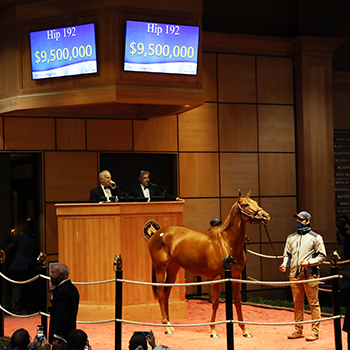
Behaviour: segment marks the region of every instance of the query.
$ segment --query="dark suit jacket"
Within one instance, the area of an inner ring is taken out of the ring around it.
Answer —
[[[100,185],[96,188],[91,190],[90,193],[90,203],[98,203],[102,200],[100,199],[105,196],[105,194]],[[122,191],[117,188],[115,189],[111,189],[111,192],[112,196],[124,197],[125,195]]]
[[[344,272],[342,282],[340,288],[340,292],[342,299],[346,302],[347,306],[343,327],[343,331],[348,332],[349,334],[350,330],[350,271],[349,271],[345,273]]]
[[[79,302],[79,293],[76,287],[72,284],[70,280],[67,280],[60,285],[56,287],[53,293],[53,297],[51,301],[50,316],[49,339],[50,344],[56,339],[52,336],[55,334],[60,336],[66,339],[69,332],[76,329],[76,319],[78,310]]]
[[[177,197],[175,196],[173,196],[167,193],[164,194],[164,190],[163,190],[159,187],[158,186],[153,184],[154,185],[149,185],[149,189],[151,198],[152,201],[152,197],[157,196],[165,196],[165,199],[168,201],[175,201]],[[136,186],[130,191],[130,195],[136,197],[134,198],[140,197],[144,197],[144,194],[140,184]]]
[[[7,257],[8,268],[9,272],[16,270],[32,272],[36,270],[36,259],[39,253],[39,249],[36,243],[32,237],[28,234],[18,234],[13,236],[10,243],[5,249],[5,253]]]

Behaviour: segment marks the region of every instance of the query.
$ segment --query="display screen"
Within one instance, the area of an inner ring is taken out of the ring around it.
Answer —
[[[96,73],[97,69],[95,31],[95,26],[93,22],[92,24],[79,25],[33,32],[30,33],[31,60],[32,70],[32,79],[40,79],[75,75]]]
[[[127,21],[126,28],[124,71],[131,71],[157,73],[165,73],[197,75],[198,50],[199,40],[199,26],[190,26],[149,22]]]

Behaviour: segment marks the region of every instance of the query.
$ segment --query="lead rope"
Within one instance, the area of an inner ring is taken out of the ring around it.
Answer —
[[[277,259],[279,259],[277,255],[271,240],[270,237],[270,236],[266,227],[266,225],[264,225],[265,230],[271,246],[274,254],[276,258],[276,261],[278,265],[279,268],[280,265],[279,260]]]

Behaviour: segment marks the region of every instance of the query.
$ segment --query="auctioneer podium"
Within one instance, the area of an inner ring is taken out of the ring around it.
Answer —
[[[160,227],[168,225],[182,225],[182,218],[184,201],[168,202],[133,203],[77,204],[56,204],[56,212],[58,224],[58,238],[59,262],[67,264],[70,270],[70,279],[74,282],[84,282],[107,281],[115,278],[113,262],[116,255],[121,255],[123,263],[123,279],[144,282],[151,282],[151,260],[145,235],[150,234],[159,223]],[[80,300],[78,320],[99,320],[114,319],[115,291],[115,282],[102,284],[86,285],[77,285],[80,295]],[[123,308],[122,315],[123,319],[136,321],[155,320],[161,319],[158,301],[153,297],[152,286],[123,283]],[[170,305],[170,318],[187,318],[187,312],[184,287],[174,287],[171,292]],[[184,282],[184,271],[180,270],[177,280],[178,284]]]

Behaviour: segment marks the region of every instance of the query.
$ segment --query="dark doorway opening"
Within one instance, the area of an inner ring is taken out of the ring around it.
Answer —
[[[169,194],[177,195],[177,188],[176,163],[177,159],[175,154],[153,154],[107,153],[100,153],[100,171],[105,170],[109,170],[113,179],[120,187],[123,191],[129,193],[131,189],[139,183],[138,178],[140,170],[146,170],[150,172],[150,176],[151,182],[155,183],[167,190]]]
[[[29,224],[32,228],[32,236],[36,243],[40,247],[42,209],[42,173],[42,153],[5,153],[0,153],[0,229],[0,248],[4,250],[8,246],[11,241],[13,234],[21,234]],[[4,283],[5,299],[4,304],[6,309],[11,311],[12,307],[11,287],[9,282]],[[4,269],[5,274],[9,276],[9,267],[13,260],[12,252],[6,259]],[[34,289],[34,295],[39,295],[35,291],[39,285],[36,280],[31,287]],[[38,300],[34,300],[34,308],[37,309]]]

